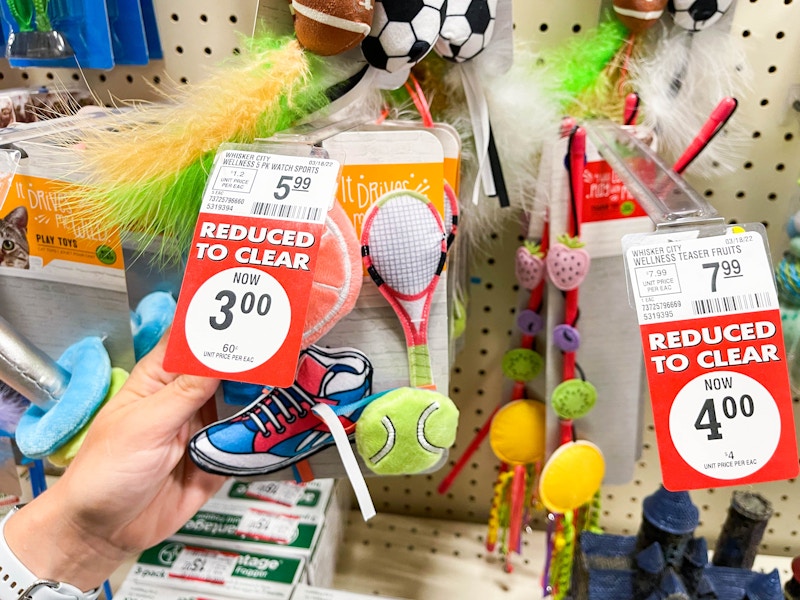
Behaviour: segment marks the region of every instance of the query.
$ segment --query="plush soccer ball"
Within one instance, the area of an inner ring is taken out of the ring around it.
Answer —
[[[338,54],[355,47],[366,37],[371,28],[373,12],[373,0],[291,0],[291,9],[294,16],[294,23],[297,39],[305,49],[322,56],[329,56]]]
[[[733,0],[669,0],[667,9],[673,17],[675,24],[690,31],[699,31],[708,28],[718,21],[733,4]]]
[[[404,68],[409,68],[418,62],[430,51],[437,40],[444,21],[447,0],[376,0],[371,31],[361,45],[362,51],[369,64],[376,68],[390,72],[397,72]]]
[[[444,22],[440,33],[440,37],[434,48],[437,53],[444,58],[456,62],[463,62],[477,56],[490,43],[494,30],[497,7],[497,0],[449,0]]]

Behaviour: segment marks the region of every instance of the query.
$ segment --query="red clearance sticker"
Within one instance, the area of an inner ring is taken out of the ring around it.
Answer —
[[[625,256],[637,306],[664,486],[673,491],[757,483],[791,478],[799,474],[791,395],[778,304],[763,236],[757,231],[729,232],[724,236],[675,240],[663,235],[650,236],[658,243],[629,247]]]
[[[582,217],[584,222],[593,222],[627,218],[648,216],[641,207],[605,160],[587,162],[584,174],[584,191],[585,189]]]
[[[225,150],[218,155],[205,192],[186,268],[163,368],[175,372],[209,376],[286,388],[293,383],[319,246],[327,211],[335,190],[339,167],[335,161],[308,157],[282,156],[244,150]]]

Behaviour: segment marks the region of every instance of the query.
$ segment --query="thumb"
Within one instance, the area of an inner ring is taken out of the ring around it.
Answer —
[[[164,387],[147,397],[142,399],[138,403],[137,411],[141,410],[143,414],[151,415],[154,427],[169,433],[177,430],[192,418],[214,394],[219,384],[219,379],[188,375],[178,375],[175,379],[168,383]]]

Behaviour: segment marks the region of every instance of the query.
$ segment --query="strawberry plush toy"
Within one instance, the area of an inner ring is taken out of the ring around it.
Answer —
[[[584,249],[584,244],[577,238],[563,234],[558,237],[558,242],[553,245],[548,252],[546,260],[548,274],[552,283],[560,290],[567,291],[577,289],[587,275],[590,267],[590,254]]]

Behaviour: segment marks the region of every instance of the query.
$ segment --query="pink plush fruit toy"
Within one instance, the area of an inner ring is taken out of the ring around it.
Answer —
[[[563,291],[569,291],[577,288],[585,278],[588,273],[590,264],[590,255],[583,247],[583,243],[576,238],[572,238],[566,235],[561,235],[558,239],[558,243],[554,244],[548,252],[546,262],[548,275],[552,283],[559,289]]]

